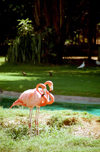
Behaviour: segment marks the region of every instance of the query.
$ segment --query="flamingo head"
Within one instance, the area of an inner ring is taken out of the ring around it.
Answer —
[[[49,91],[50,93],[53,89],[53,82],[49,80],[50,81],[46,81],[44,84],[49,86]]]

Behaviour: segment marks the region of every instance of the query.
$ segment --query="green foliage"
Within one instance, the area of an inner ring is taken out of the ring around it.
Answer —
[[[55,62],[56,54],[56,52],[54,52],[54,42],[55,36],[54,32],[52,28],[46,28],[44,31],[40,32],[35,32],[32,23],[32,21],[27,18],[27,19],[18,20],[19,22],[17,27],[18,35],[13,41],[9,40],[8,46],[9,44],[10,46],[8,50],[8,53],[7,58],[8,58],[8,62],[12,62],[16,63],[21,62],[31,62],[35,64],[46,63],[51,63]]]
[[[32,34],[34,31],[32,24],[32,21],[27,18],[27,19],[18,20],[19,22],[17,27],[19,36],[23,36],[28,34]]]
[[[13,0],[8,1],[6,0],[1,0],[2,13],[0,13],[0,15],[4,14],[2,15],[6,14],[6,19],[10,14],[10,18],[14,16],[13,21],[14,21],[20,16],[22,18],[26,17],[24,16],[29,16],[28,14],[30,13],[30,17],[31,15],[32,17],[31,12],[34,6],[34,4],[33,0],[28,0],[30,1],[25,0],[23,1],[17,0],[16,4]],[[5,6],[6,4],[6,8]],[[12,24],[11,26],[13,26]]]
[[[8,50],[8,54],[7,59],[8,57],[8,62],[12,62],[16,63],[21,62],[33,62],[34,64],[42,62],[41,61],[41,35],[39,34],[35,34],[34,31],[32,24],[32,21],[27,18],[26,20],[22,19],[23,20],[17,20],[20,21],[17,27],[18,29],[18,35],[20,35],[16,37],[14,41],[13,39],[12,46],[11,44]]]

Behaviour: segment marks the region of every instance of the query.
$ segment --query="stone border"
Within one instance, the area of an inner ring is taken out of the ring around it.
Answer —
[[[100,98],[91,97],[87,97],[75,96],[67,96],[59,95],[55,95],[55,99],[57,102],[61,102],[61,101],[69,103],[76,103],[89,104],[100,104]]]
[[[75,96],[70,96],[58,95],[54,95],[55,97],[55,101],[58,102],[74,103],[91,104],[100,104],[100,98],[91,97],[87,97]],[[0,97],[8,96],[9,97],[17,97],[18,98],[19,97],[21,93],[17,92],[9,91],[2,91],[4,92],[0,92]]]

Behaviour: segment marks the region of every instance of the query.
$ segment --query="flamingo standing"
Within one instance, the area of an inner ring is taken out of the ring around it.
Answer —
[[[49,92],[46,88],[46,93],[45,94],[47,98],[47,102],[45,102],[43,106],[47,104],[52,104],[54,101],[54,97],[51,93],[53,89],[53,82],[51,81],[46,81],[44,84],[49,86]],[[42,106],[42,105],[43,104],[39,105]]]
[[[36,107],[36,115],[35,119],[36,117],[35,121],[35,125],[37,134],[39,134],[39,125],[38,120],[40,108],[42,106],[46,106],[48,104],[52,104],[54,101],[54,97],[51,93],[51,92],[53,89],[53,82],[51,81],[46,81],[44,84],[49,86],[49,92],[46,88],[46,93],[45,94],[47,98],[47,102],[45,102],[41,100],[41,103],[37,106]],[[41,88],[39,88],[40,92],[43,93]]]
[[[30,89],[23,92],[18,99],[18,100],[15,101],[10,108],[12,108],[14,106],[18,105],[25,106],[29,108],[30,108],[29,119],[29,123],[30,135],[32,135],[32,111],[33,107],[38,106],[36,107],[43,105],[41,106],[45,106],[48,101],[47,102],[47,97],[45,95],[46,90],[46,86],[44,84],[40,83],[36,86],[36,88],[34,89]],[[38,122],[38,117],[36,114],[35,118],[35,122]],[[40,86],[43,93],[40,92],[40,88],[39,88]],[[39,132],[40,131],[37,131],[37,135]]]
[[[53,89],[53,82],[51,81],[46,81],[44,84],[49,86],[49,92],[46,88],[46,90],[45,94],[48,100],[48,102],[46,103],[45,104],[51,104],[54,102],[54,97],[51,93]],[[39,88],[40,92],[43,93],[41,88]],[[41,102],[40,106],[42,106],[42,104]],[[51,101],[50,99],[51,97]],[[43,105],[44,106],[44,103]]]

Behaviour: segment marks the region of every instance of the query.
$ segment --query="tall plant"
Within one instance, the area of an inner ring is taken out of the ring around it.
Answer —
[[[32,21],[27,18],[27,19],[18,20],[18,22],[19,22],[17,27],[19,36],[24,36],[28,34],[32,34],[34,31],[34,29],[32,25]]]
[[[18,20],[19,23],[18,24],[17,28],[18,32],[18,36],[13,41],[8,50],[8,61],[11,62],[33,62],[34,64],[39,63],[41,63],[41,35],[39,34],[35,34],[34,29],[32,25],[32,21],[27,18],[27,19]]]

